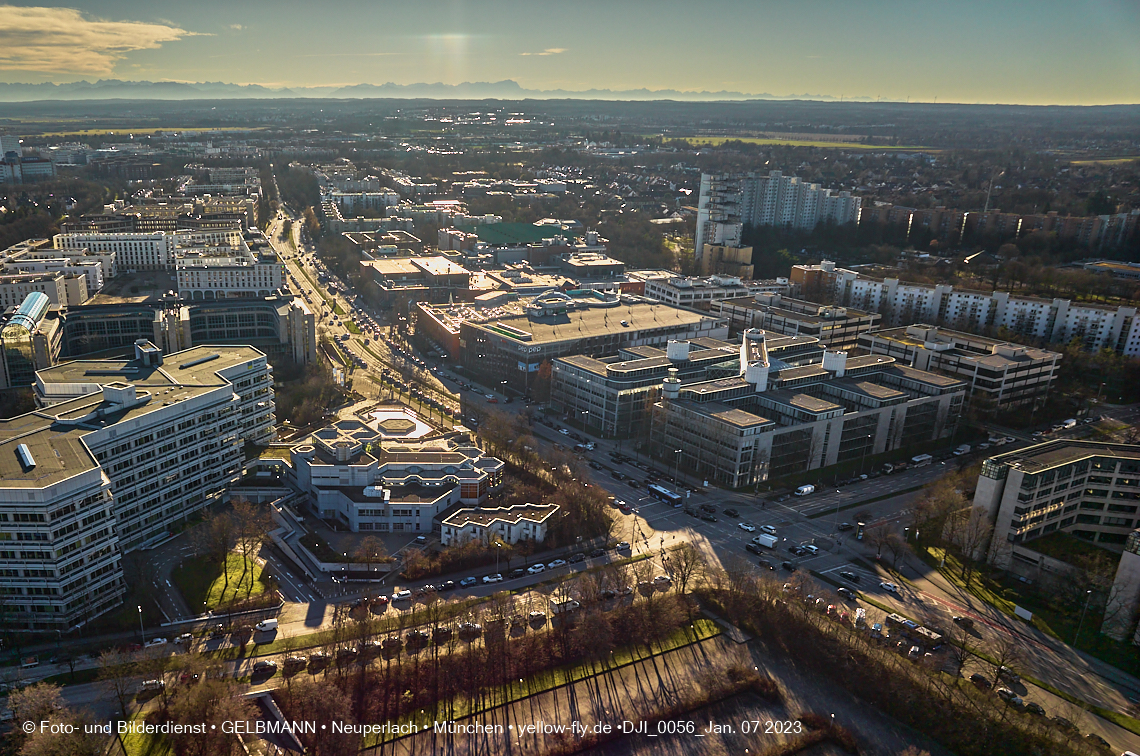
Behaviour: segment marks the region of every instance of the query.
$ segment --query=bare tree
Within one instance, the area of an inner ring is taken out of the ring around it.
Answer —
[[[947,525],[947,538],[960,549],[962,560],[961,576],[968,589],[979,560],[984,557],[993,533],[993,524],[984,508],[978,507],[956,512],[950,515],[950,519]]]
[[[223,594],[228,588],[228,575],[227,562],[229,554],[235,546],[235,526],[233,518],[229,513],[218,513],[211,511],[207,511],[203,523],[194,529],[192,540],[195,549],[201,554],[207,555],[212,562],[220,565],[223,576]]]
[[[354,552],[354,557],[359,561],[366,563],[370,572],[374,563],[384,561],[387,556],[386,548],[382,540],[373,535],[369,535],[360,540]]]
[[[98,657],[99,669],[98,679],[102,688],[115,697],[120,706],[120,711],[124,716],[128,710],[127,705],[137,687],[138,676],[137,665],[133,656],[113,649],[102,652]]]
[[[683,596],[688,593],[690,584],[704,573],[706,566],[705,555],[689,541],[685,541],[670,551],[668,557],[668,565],[671,576],[677,584],[679,593]]]
[[[243,578],[250,570],[250,563],[274,526],[272,518],[267,507],[254,503],[242,498],[237,498],[232,501],[232,514],[235,542],[243,561]],[[253,580],[247,593],[252,591]]]

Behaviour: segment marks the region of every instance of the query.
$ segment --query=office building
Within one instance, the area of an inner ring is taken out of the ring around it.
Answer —
[[[1058,298],[1050,299],[1012,295],[1008,291],[983,292],[959,289],[947,284],[933,285],[905,283],[896,278],[877,278],[852,270],[837,268],[834,262],[824,260],[819,265],[794,265],[790,279],[807,298],[880,313],[886,327],[904,326],[919,322],[968,332],[994,335],[1000,331],[1020,340],[1045,344],[1067,344],[1076,338],[1088,352],[1108,349],[1129,357],[1140,356],[1140,319],[1136,318],[1138,308],[1127,306],[1096,306]]]
[[[272,376],[263,354],[249,347],[202,347],[166,356],[149,342],[139,342],[133,359],[70,362],[36,372],[35,387],[40,410],[0,422],[0,513],[10,544],[0,551],[0,589],[4,590],[7,627],[25,631],[67,631],[117,607],[125,590],[120,555],[160,540],[209,504],[219,501],[226,487],[242,477],[245,442],[267,442],[274,437]]]
[[[880,314],[834,305],[824,305],[779,294],[763,292],[750,297],[733,298],[712,302],[711,311],[728,319],[731,328],[737,332],[752,328],[757,328],[772,333],[809,336],[817,339],[827,348],[839,350],[851,350],[858,344],[860,336],[877,328],[881,319]]]
[[[369,260],[361,260],[359,264],[362,272],[370,276],[380,289],[380,297],[384,304],[393,304],[399,297],[406,301],[427,301],[439,304],[457,298],[467,298],[471,279],[471,272],[441,255],[418,257],[385,257]]]
[[[268,244],[252,249],[243,244],[242,247],[210,247],[180,250],[174,255],[178,295],[185,300],[206,300],[267,297],[285,288],[285,264]]]
[[[754,266],[752,262],[753,247],[739,247],[709,244],[705,244],[702,253],[697,256],[701,274],[706,276],[717,274],[751,280],[754,276]]]
[[[228,227],[224,229],[196,231],[189,230],[169,232],[164,231],[129,233],[62,233],[52,238],[56,249],[76,252],[84,250],[96,253],[115,253],[118,267],[128,273],[153,270],[174,270],[176,266],[176,254],[180,248],[185,249],[226,246],[233,248],[256,245],[260,234],[243,234],[238,228]]]
[[[427,533],[440,530],[437,517],[457,506],[477,506],[502,485],[504,464],[472,445],[439,439],[421,442],[393,440],[392,436],[404,426],[393,425],[390,419],[361,421],[343,419],[312,434],[306,441],[291,448],[290,456],[300,490],[306,494],[310,507],[326,520],[335,520],[353,531]],[[403,423],[415,425],[415,421],[408,419]]]
[[[790,365],[769,353],[767,333],[751,328],[743,334],[737,376],[685,383],[670,369],[651,419],[650,440],[653,456],[693,477],[733,488],[897,450],[921,450],[952,435],[962,411],[967,386],[962,380],[900,365],[892,358],[876,355],[850,357],[844,352],[824,351],[820,363]]]
[[[895,358],[901,363],[925,370],[935,370],[960,377],[968,382],[971,406],[983,412],[1044,404],[1063,355],[1059,353],[990,338],[920,324],[905,327],[864,333],[859,336],[859,346],[874,354],[884,354]]]
[[[1017,554],[1017,544],[1027,544],[1031,549],[1033,540],[1058,531],[1063,531],[1119,553],[1133,530],[1138,526],[1137,511],[1140,504],[1140,446],[1060,439],[993,456],[984,462],[972,505],[984,508],[994,526],[993,543],[990,548],[990,560],[1003,567]]]
[[[574,354],[601,356],[614,354],[623,348],[638,346],[662,346],[670,339],[689,339],[701,337],[723,338],[728,333],[724,320],[691,310],[663,305],[641,297],[608,295],[593,291],[565,293],[550,291],[535,297],[488,308],[462,306],[458,309],[460,360],[485,385],[505,385],[523,394],[528,391],[532,376],[544,361]]]
[[[686,340],[670,340],[665,349],[647,346],[620,348],[616,355],[603,357],[572,355],[553,360],[551,382],[551,406],[602,437],[629,438],[645,432],[663,381],[674,370],[679,381],[690,383],[740,375],[740,345],[712,338],[700,337]],[[769,354],[791,366],[816,363],[822,359],[823,349],[815,338],[772,336],[767,339]]]
[[[858,222],[861,199],[845,191],[836,193],[817,184],[804,182],[797,177],[785,176],[779,171],[771,171],[767,176],[754,173],[736,174],[702,174],[699,193],[694,249],[698,260],[702,264],[706,246],[741,248],[743,227],[747,225],[780,227],[811,230],[820,223],[853,224]]]
[[[58,272],[49,272],[45,273],[21,273],[0,275],[0,309],[19,306],[32,292],[39,292],[47,297],[50,305],[56,307],[66,307],[70,304],[66,276]]]

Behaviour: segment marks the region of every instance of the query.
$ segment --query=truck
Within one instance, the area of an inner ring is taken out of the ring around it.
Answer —
[[[911,458],[910,462],[913,467],[920,467],[932,464],[933,458],[930,454],[920,454]]]
[[[953,454],[956,456],[962,456],[970,453],[972,447],[968,444],[962,444],[955,448]]]
[[[1078,421],[1074,418],[1070,418],[1063,421],[1061,425],[1063,429],[1070,429],[1074,428],[1078,425]]]
[[[777,536],[768,534],[761,534],[753,538],[752,542],[761,546],[772,549],[778,543],[779,539]]]
[[[810,484],[806,484],[808,485],[803,485],[797,488],[794,493],[795,496],[806,496],[812,494],[815,490],[815,486]]]

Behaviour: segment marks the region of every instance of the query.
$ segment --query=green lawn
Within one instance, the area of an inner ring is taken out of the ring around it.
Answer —
[[[200,606],[210,610],[265,593],[269,588],[263,580],[263,567],[251,558],[245,563],[238,553],[229,553],[227,561],[228,582],[220,569],[220,564],[206,557],[190,557],[174,570],[172,577],[191,608],[197,611]]]
[[[361,329],[351,320],[345,320],[344,323],[346,330],[353,334],[361,334]]]

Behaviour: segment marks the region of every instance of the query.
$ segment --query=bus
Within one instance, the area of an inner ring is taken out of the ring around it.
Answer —
[[[672,492],[665,488],[656,484],[651,484],[646,487],[647,492],[654,497],[662,501],[668,502],[674,506],[680,506],[682,503],[682,498],[679,494]]]

